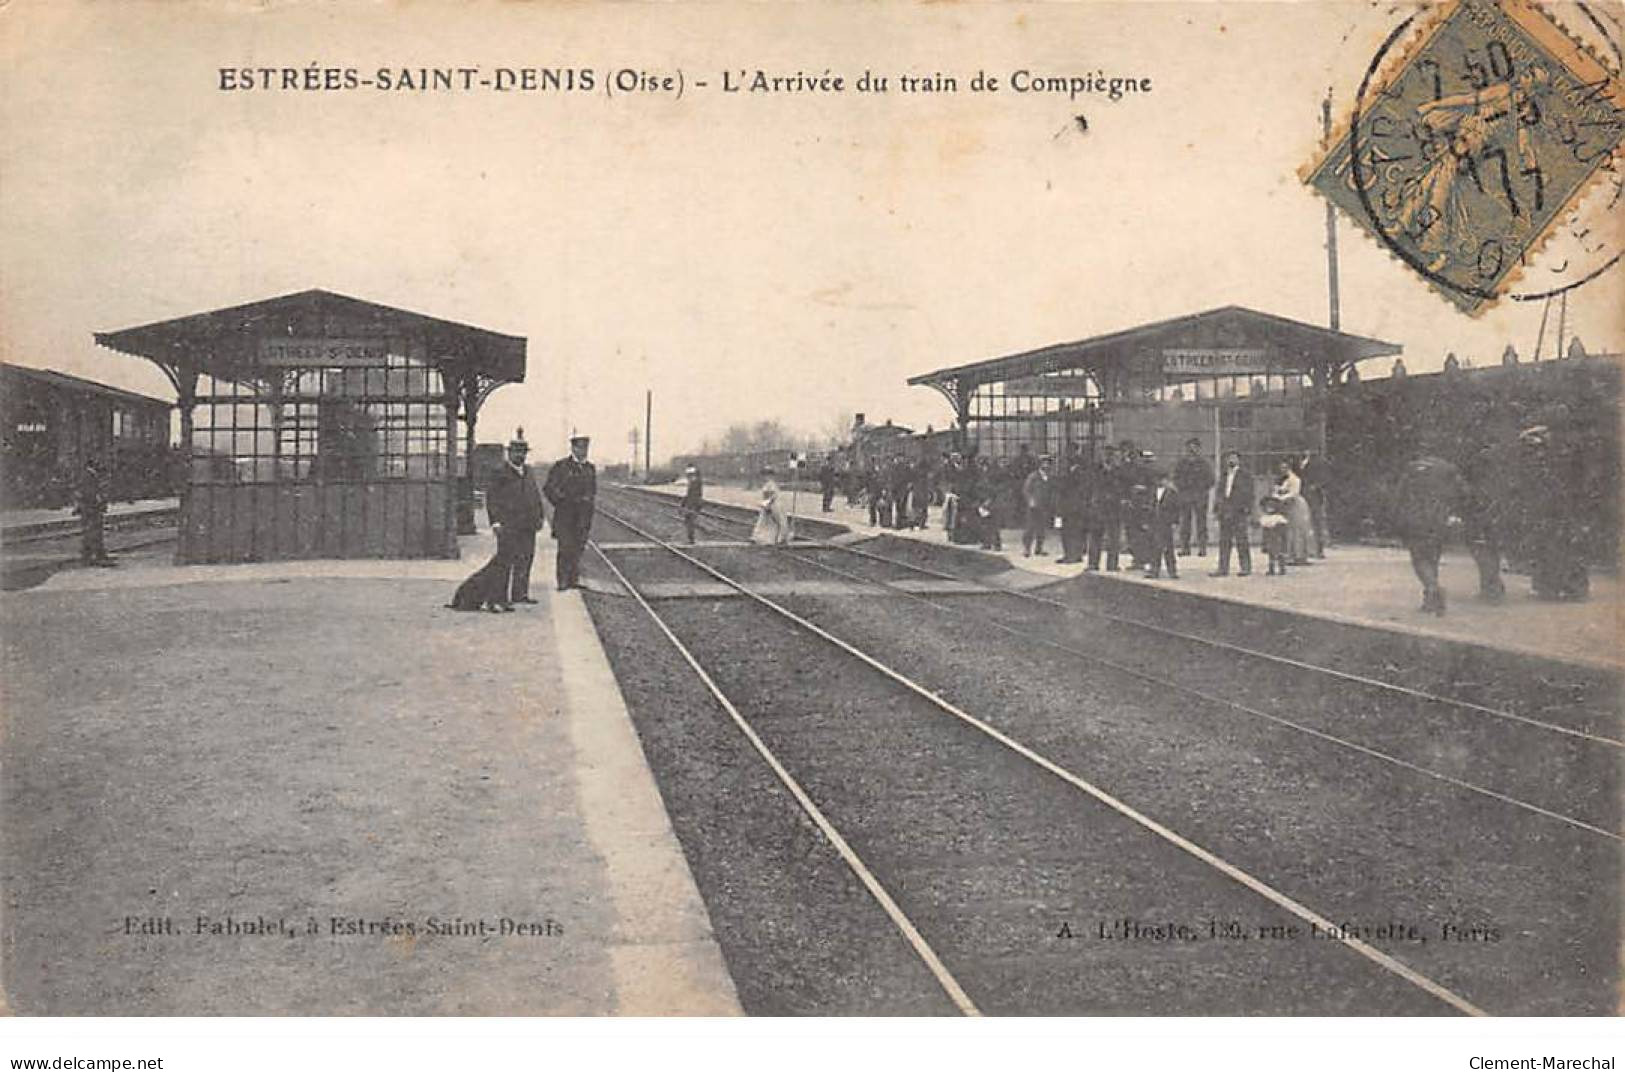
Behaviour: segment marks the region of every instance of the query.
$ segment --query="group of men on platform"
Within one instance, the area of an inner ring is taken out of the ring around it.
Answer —
[[[1238,553],[1241,574],[1252,571],[1247,529],[1253,505],[1254,483],[1233,451],[1225,456],[1223,472],[1217,478],[1197,439],[1191,439],[1173,469],[1157,469],[1153,457],[1129,440],[1106,446],[1096,461],[1074,446],[1058,465],[1049,457],[1035,458],[1023,450],[1005,471],[985,457],[968,461],[951,455],[945,475],[955,508],[949,526],[954,542],[980,542],[989,549],[999,547],[998,484],[1009,479],[1017,480],[1024,555],[1042,555],[1056,518],[1060,519],[1061,563],[1086,563],[1086,570],[1120,571],[1124,552],[1151,577],[1178,577],[1178,558],[1192,554],[1207,555],[1209,496],[1218,487],[1215,508],[1219,523],[1219,575],[1228,574],[1232,552]]]
[[[460,610],[512,611],[515,604],[536,604],[528,592],[537,536],[545,521],[544,499],[552,508],[552,532],[557,543],[556,582],[559,591],[580,587],[580,561],[590,533],[597,489],[595,466],[587,459],[591,440],[583,434],[570,437],[570,453],[553,464],[540,487],[526,459],[529,449],[521,431],[507,446],[504,464],[492,475],[486,490],[486,510],[498,545],[491,559],[459,587],[450,606]]]
[[[1587,532],[1580,500],[1586,493],[1586,453],[1574,438],[1566,407],[1557,404],[1534,414],[1513,443],[1486,442],[1451,451],[1447,444],[1432,444],[1409,463],[1396,484],[1395,513],[1415,573],[1423,589],[1421,611],[1443,616],[1447,598],[1439,576],[1443,547],[1453,536],[1460,535],[1478,567],[1480,599],[1500,603],[1506,592],[1501,570],[1504,553],[1529,571],[1532,595],[1543,600],[1576,601],[1588,598]],[[1455,453],[1461,464],[1446,460],[1444,453]]]

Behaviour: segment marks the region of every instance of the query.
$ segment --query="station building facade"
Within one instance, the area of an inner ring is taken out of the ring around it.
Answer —
[[[1001,459],[1026,451],[1058,456],[1076,447],[1092,457],[1104,443],[1129,440],[1166,461],[1176,456],[1190,438],[1199,440],[1209,458],[1235,449],[1255,473],[1294,453],[1325,450],[1325,389],[1344,380],[1360,361],[1401,353],[1400,345],[1341,332],[1237,306],[1228,306],[1081,340],[939,370],[910,378],[907,383],[934,388],[953,406],[961,449]]]
[[[297,558],[454,557],[461,510],[471,499],[458,432],[471,448],[479,406],[495,387],[524,379],[526,340],[321,290],[310,291],[96,335],[99,345],[154,361],[176,387],[184,470],[177,562],[223,562]]]

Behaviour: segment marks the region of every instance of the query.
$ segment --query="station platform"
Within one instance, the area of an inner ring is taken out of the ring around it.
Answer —
[[[179,567],[157,560],[58,573],[34,588],[0,595],[6,727],[0,746],[3,1002],[20,1015],[737,1015],[740,1003],[581,594],[552,591],[552,543],[539,539],[532,604],[505,615],[444,609],[456,585],[489,556],[493,541],[486,529],[463,540],[461,561],[327,561]]]
[[[1466,552],[1447,552],[1440,575],[1450,601],[1445,617],[1420,613],[1420,588],[1403,548],[1339,544],[1328,549],[1327,557],[1278,577],[1265,576],[1266,560],[1254,547],[1254,574],[1228,577],[1209,577],[1217,564],[1216,546],[1209,546],[1207,557],[1180,558],[1180,577],[1152,580],[1130,570],[1089,576],[1169,590],[1205,599],[1232,602],[1354,626],[1478,646],[1608,670],[1625,670],[1625,606],[1619,576],[1593,572],[1589,602],[1559,603],[1534,600],[1525,577],[1506,575],[1507,599],[1496,606],[1477,600],[1477,570]],[[951,545],[941,523],[941,510],[933,508],[928,528],[894,530],[868,525],[867,507],[849,506],[841,495],[824,514],[817,492],[794,495],[796,516],[846,525],[854,534],[895,536],[966,550],[965,545]],[[1047,556],[1023,557],[1020,529],[1005,529],[1002,552],[975,552],[1004,557],[1013,569],[1058,579],[1082,575],[1083,565],[1059,564],[1060,534],[1056,529],[1046,541]],[[706,495],[710,501],[753,509],[758,505],[757,491],[734,486],[707,484]],[[681,484],[645,488],[679,498]]]
[[[30,537],[77,529],[79,521],[72,507],[55,508],[32,508],[0,511],[0,542],[12,542]],[[148,518],[161,518],[175,513],[179,507],[179,498],[168,498],[109,503],[106,517],[109,522],[118,522]]]

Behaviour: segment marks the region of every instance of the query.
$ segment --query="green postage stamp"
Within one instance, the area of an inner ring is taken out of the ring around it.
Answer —
[[[1489,307],[1520,279],[1556,229],[1570,222],[1590,231],[1609,232],[1597,255],[1559,271],[1519,298],[1543,297],[1594,279],[1618,259],[1619,182],[1614,158],[1625,130],[1625,100],[1618,75],[1530,0],[1454,0],[1398,26],[1366,69],[1352,112],[1302,177],[1461,310],[1473,315]],[[1570,221],[1583,202],[1595,207],[1596,222]],[[1612,196],[1604,189],[1587,200],[1606,172],[1614,178]]]

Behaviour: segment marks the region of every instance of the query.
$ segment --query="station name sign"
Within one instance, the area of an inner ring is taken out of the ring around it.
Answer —
[[[1040,375],[1014,378],[1005,381],[1005,395],[1078,398],[1089,397],[1092,381],[1089,377]]]
[[[1266,351],[1262,348],[1172,348],[1162,350],[1163,370],[1165,374],[1206,375],[1225,375],[1248,374],[1270,371]]]
[[[261,339],[259,347],[259,364],[280,367],[327,367],[351,365],[380,366],[384,364],[388,349],[384,341],[379,339],[326,337],[318,338],[291,338]]]

